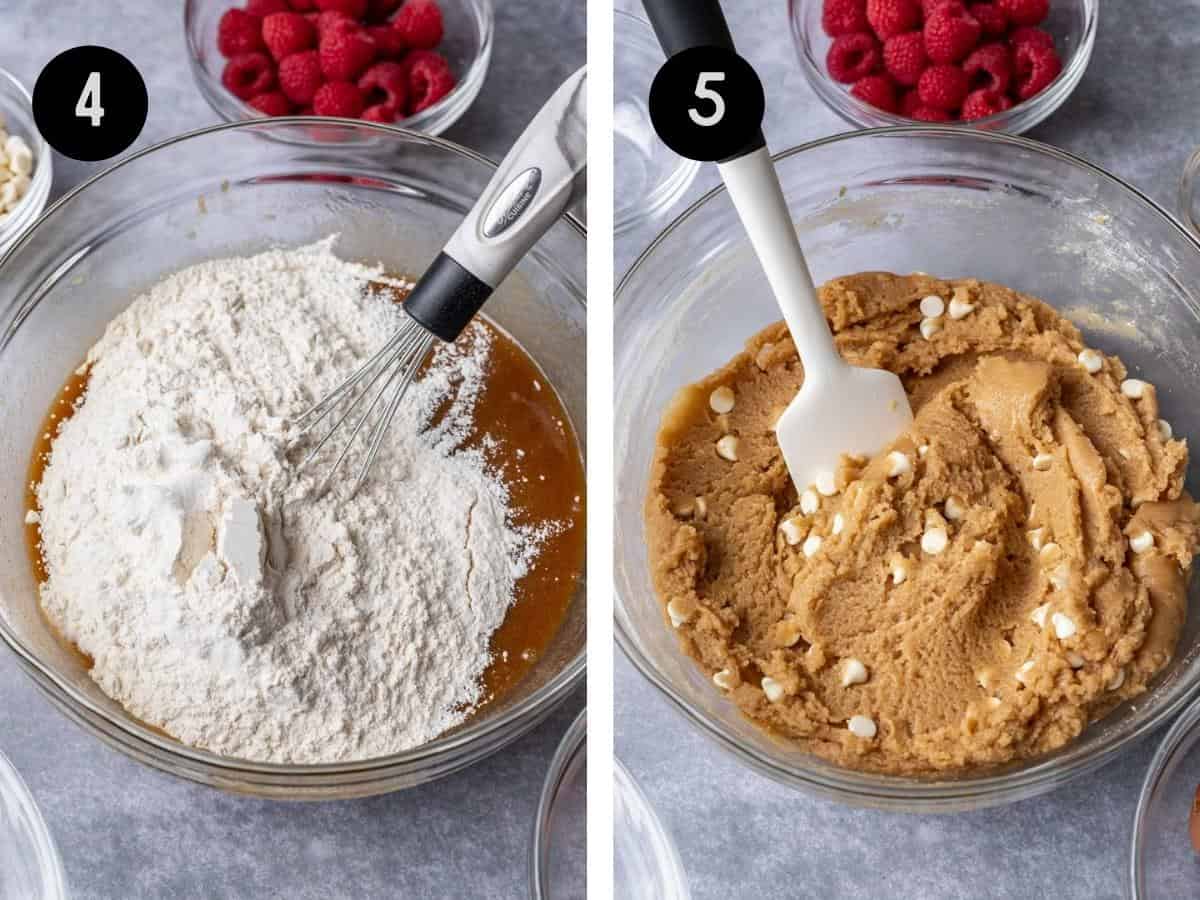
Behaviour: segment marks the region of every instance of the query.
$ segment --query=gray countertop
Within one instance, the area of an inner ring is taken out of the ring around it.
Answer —
[[[794,792],[751,772],[694,730],[618,651],[615,669],[617,753],[639,780],[678,845],[695,897],[822,898],[1074,898],[1100,900],[1123,897],[1131,824],[1138,794],[1156,739],[1150,739],[1098,773],[1043,797],[992,810],[938,817],[856,810]],[[1177,183],[1186,158],[1200,141],[1195,114],[1200,55],[1200,25],[1194,0],[1102,3],[1099,37],[1089,71],[1066,105],[1029,135],[1080,154],[1129,181],[1167,208],[1175,210]],[[767,139],[775,152],[847,128],[809,91],[793,52],[784,0],[725,3],[738,49],[755,65],[768,89]],[[622,235],[616,246],[618,279],[662,223]],[[714,170],[706,168],[673,214],[719,182]],[[624,0],[617,7],[631,9],[637,0]],[[1181,885],[1177,897],[1192,895]]]
[[[329,898],[334,897],[527,897],[527,872],[533,821],[541,786],[556,746],[585,701],[581,689],[537,729],[506,750],[461,773],[415,789],[367,800],[293,805],[236,797],[155,772],[105,747],[52,709],[6,651],[0,651],[0,746],[28,782],[57,841],[75,897]],[[0,63],[31,87],[41,67],[62,49],[94,42],[115,48],[133,60],[148,83],[151,114],[136,148],[219,121],[195,89],[187,64],[182,33],[182,3],[159,0],[112,0],[102,3],[79,0],[0,0]],[[497,4],[497,33],[492,68],[479,99],[446,136],[498,159],[559,81],[585,61],[585,30],[582,0],[509,0]],[[104,167],[55,157],[54,198]]]

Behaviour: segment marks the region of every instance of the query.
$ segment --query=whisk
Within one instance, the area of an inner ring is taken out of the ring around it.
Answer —
[[[437,341],[454,342],[504,278],[583,191],[586,166],[586,68],[582,68],[567,79],[541,109],[501,163],[484,192],[403,303],[405,320],[397,332],[359,369],[296,420],[297,440],[340,410],[340,414],[299,465],[303,468],[313,461],[366,402],[320,489],[327,489],[367,423],[387,397],[382,415],[376,417],[367,435],[368,453],[350,493],[356,492],[366,478],[405,395]]]

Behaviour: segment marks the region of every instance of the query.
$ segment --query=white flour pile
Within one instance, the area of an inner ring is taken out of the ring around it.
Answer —
[[[364,288],[382,272],[335,258],[331,239],[304,249],[202,263],[163,280],[116,319],[89,354],[90,380],[85,401],[59,432],[37,497],[47,579],[42,604],[63,635],[95,660],[92,678],[132,714],[199,748],[258,761],[311,763],[370,758],[420,745],[460,722],[481,699],[480,677],[489,663],[489,639],[514,599],[514,587],[538,551],[538,534],[511,524],[506,486],[478,452],[461,449],[485,375],[490,341],[479,327],[472,348],[446,347],[405,399],[368,481],[351,500],[346,495],[366,449],[363,434],[344,464],[339,488],[316,496],[331,455],[298,474],[286,456],[287,423],[339,382],[395,331],[403,313]],[[432,413],[449,399],[451,412],[427,431]]]

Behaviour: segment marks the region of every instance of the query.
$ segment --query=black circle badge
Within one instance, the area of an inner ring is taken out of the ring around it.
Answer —
[[[760,134],[765,110],[764,89],[753,68],[734,51],[714,46],[692,47],[671,57],[659,70],[651,86],[649,110],[653,126],[665,144],[681,156],[700,161],[724,160],[750,147]]]
[[[65,156],[81,161],[98,161],[117,156],[134,142],[144,126],[148,112],[148,97],[144,80],[136,68],[126,57],[111,49],[98,46],[79,46],[59,54],[43,69],[36,82],[33,97],[33,112],[38,129],[50,145]]]

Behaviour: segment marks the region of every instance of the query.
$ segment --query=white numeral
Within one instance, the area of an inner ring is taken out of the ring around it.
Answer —
[[[101,105],[100,92],[100,72],[92,72],[88,77],[82,92],[76,104],[75,115],[81,118],[90,118],[92,127],[99,127],[105,111]]]
[[[726,105],[722,96],[707,85],[712,82],[723,82],[727,76],[722,72],[701,72],[699,76],[695,92],[696,97],[713,105],[713,112],[706,114],[700,113],[695,107],[689,108],[688,112],[691,119],[696,125],[703,127],[709,127],[717,124],[723,119],[726,111]]]

